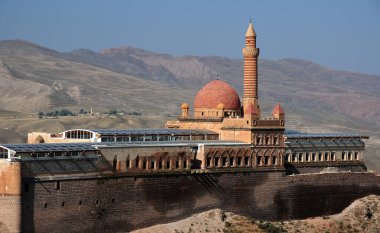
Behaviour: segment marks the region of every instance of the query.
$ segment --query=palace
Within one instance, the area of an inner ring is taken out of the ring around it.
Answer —
[[[180,114],[176,120],[168,121],[163,129],[73,129],[58,133],[34,132],[28,134],[28,144],[0,144],[0,205],[7,207],[0,210],[0,230],[12,232],[114,232],[126,231],[183,218],[195,213],[213,208],[220,208],[260,219],[279,220],[318,216],[337,213],[357,198],[370,194],[380,194],[380,179],[372,173],[367,172],[364,161],[365,135],[346,133],[305,133],[285,129],[285,112],[279,103],[274,107],[270,117],[263,117],[260,109],[258,91],[258,65],[259,50],[256,46],[256,33],[250,21],[245,37],[245,45],[243,49],[244,67],[244,94],[241,100],[233,87],[223,80],[214,80],[208,83],[196,94],[191,116],[190,105],[183,102]]]

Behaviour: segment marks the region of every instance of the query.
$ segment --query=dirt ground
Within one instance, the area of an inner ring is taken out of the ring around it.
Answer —
[[[179,233],[212,232],[235,233],[246,233],[251,232],[266,233],[264,232],[273,233],[290,232],[299,233],[360,233],[373,233],[380,232],[380,196],[372,195],[355,201],[339,214],[306,219],[280,222],[264,222],[237,215],[230,212],[224,212],[220,209],[216,209],[194,215],[183,220],[166,224],[158,225],[134,231],[132,233]]]

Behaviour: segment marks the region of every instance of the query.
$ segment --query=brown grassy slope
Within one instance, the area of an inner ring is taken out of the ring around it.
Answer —
[[[192,216],[183,220],[167,224],[158,225],[134,231],[134,233],[153,233],[203,232],[214,232],[235,233],[256,232],[260,233],[271,232],[279,233],[281,232],[316,233],[324,232],[335,233],[361,232],[366,233],[380,232],[380,196],[370,195],[370,196],[356,200],[349,206],[339,214],[335,215],[299,220],[280,222],[263,222],[241,216],[228,212],[224,212],[218,209],[212,210],[198,214]]]
[[[180,103],[179,99],[186,99],[191,92],[159,82],[134,77],[81,63],[74,62],[63,59],[58,52],[40,47],[36,45],[21,41],[0,41],[0,57],[5,75],[0,73],[0,79],[10,79],[14,88],[0,98],[6,104],[2,105],[2,109],[23,112],[32,112],[43,111],[55,108],[87,108],[94,107],[95,111],[109,110],[114,108],[130,111],[148,112],[152,113],[173,112]],[[5,90],[9,85],[1,81],[0,86]],[[27,92],[26,87],[35,92]]]

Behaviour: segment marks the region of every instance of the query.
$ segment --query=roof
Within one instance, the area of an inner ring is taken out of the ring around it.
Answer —
[[[41,143],[39,144],[0,144],[0,147],[19,153],[42,152],[63,151],[92,151],[99,150],[91,145],[92,144],[86,143]]]
[[[250,22],[250,23],[247,30],[246,35],[246,37],[251,36],[256,36],[255,30],[254,30],[252,22]]]
[[[273,108],[272,114],[285,114],[283,109],[280,104],[277,104],[274,109]]]
[[[235,89],[231,85],[224,81],[220,80],[213,80],[202,87],[202,89],[196,94],[194,102],[194,108],[205,108],[216,109],[220,103],[224,105],[224,109],[229,110],[240,110],[241,103],[240,102],[240,98]]]
[[[206,130],[202,130],[182,129],[90,129],[89,131],[100,134],[101,135],[170,135],[174,136],[187,135],[218,135],[218,133],[212,131]]]
[[[369,136],[357,134],[355,133],[310,133],[305,133],[293,130],[285,130],[285,137],[288,139],[299,139],[318,138],[360,138],[367,139],[370,137]]]
[[[315,140],[317,139],[311,140],[290,140],[285,142],[286,144],[286,148],[296,152],[298,151],[303,152],[308,149],[310,150],[317,151],[321,150],[324,148],[344,148],[344,150],[351,150],[348,148],[357,148],[355,149],[363,148],[365,143],[361,140],[357,138],[351,139],[344,138],[342,139],[334,139],[336,140],[327,139]],[[316,150],[314,149],[319,148]]]

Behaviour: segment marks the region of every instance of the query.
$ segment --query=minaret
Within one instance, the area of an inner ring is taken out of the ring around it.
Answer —
[[[244,90],[243,103],[243,107],[244,113],[253,105],[257,113],[257,118],[260,118],[260,111],[258,103],[258,77],[257,62],[259,54],[259,48],[256,48],[256,34],[253,27],[251,20],[246,33],[246,46],[242,49],[244,60]]]

